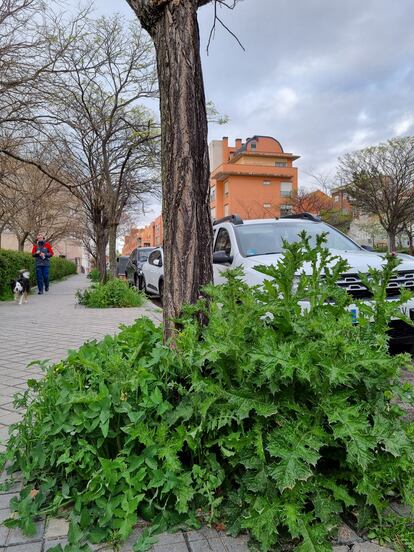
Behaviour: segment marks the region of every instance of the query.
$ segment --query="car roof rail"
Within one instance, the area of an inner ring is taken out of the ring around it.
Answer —
[[[283,219],[296,219],[309,220],[315,222],[321,222],[321,218],[312,214],[308,212],[301,212],[303,213],[292,214],[281,217]]]
[[[224,222],[230,222],[235,225],[239,225],[243,224],[243,221],[240,215],[234,214],[236,215],[229,215],[219,219],[213,221],[213,226]]]

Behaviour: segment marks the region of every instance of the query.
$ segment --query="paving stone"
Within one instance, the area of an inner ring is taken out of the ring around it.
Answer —
[[[10,545],[5,548],[5,552],[41,552],[42,550],[42,542],[38,542],[34,543],[28,543],[17,545],[10,546]]]
[[[36,522],[36,533],[33,537],[28,537],[22,533],[22,531],[18,528],[11,528],[6,542],[7,546],[20,544],[25,546],[31,543],[42,541],[43,537],[44,529],[44,521]]]
[[[69,527],[69,523],[66,519],[60,518],[48,518],[46,525],[45,534],[45,539],[51,539],[61,537],[66,537],[68,533]]]
[[[186,544],[174,543],[176,544],[156,545],[153,548],[153,552],[188,552],[188,549]],[[224,552],[224,549],[221,550]]]
[[[162,533],[156,536],[158,540],[156,544],[160,546],[163,545],[186,543],[183,535],[182,532],[170,533],[165,532],[167,533]]]
[[[186,537],[189,543],[190,542],[206,539],[211,539],[220,537],[221,535],[214,529],[206,527],[202,527],[200,530],[196,531],[190,531],[186,532]]]
[[[414,517],[411,511],[410,507],[407,506],[396,502],[394,502],[390,504],[390,506],[392,511],[402,517],[409,518],[410,518]]]
[[[18,496],[18,492],[13,492],[9,493],[7,490],[5,493],[0,493],[0,509],[8,509],[10,501],[13,497]]]
[[[358,543],[363,541],[349,526],[344,523],[340,527],[338,532],[337,541],[338,544],[353,544]]]
[[[337,546],[333,546],[333,552],[349,552],[349,547],[345,545],[341,545]]]
[[[206,539],[194,541],[189,543],[190,552],[227,552],[227,549],[225,547],[221,538],[214,538],[212,539]]]
[[[353,552],[392,552],[394,551],[389,548],[383,547],[375,544],[366,542],[367,543],[359,543],[354,545],[351,550]]]
[[[44,543],[44,545],[43,552],[47,552],[50,549],[58,545],[61,545],[63,549],[67,543],[68,545],[68,540],[65,538],[61,539],[57,539],[47,540]]]
[[[222,537],[222,541],[225,547],[228,552],[249,552],[248,543],[249,540],[247,536],[245,537],[232,538],[230,537]]]
[[[0,525],[0,546],[2,546],[6,544],[8,535],[10,530],[3,525]]]

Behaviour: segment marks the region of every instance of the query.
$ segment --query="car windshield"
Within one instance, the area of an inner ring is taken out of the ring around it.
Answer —
[[[152,249],[147,249],[149,250],[142,250],[138,251],[138,260],[142,262],[144,262],[148,260],[148,257]]]
[[[331,227],[323,223],[318,223],[300,224],[293,222],[250,224],[241,225],[235,227],[235,232],[240,252],[243,257],[281,253],[283,250],[283,241],[290,243],[299,241],[299,234],[304,230],[310,237],[312,245],[316,245],[316,236],[322,233],[326,233],[327,245],[328,248],[343,251],[361,251],[360,247],[345,236]]]

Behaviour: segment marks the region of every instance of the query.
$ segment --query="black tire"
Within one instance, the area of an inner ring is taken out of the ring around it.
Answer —
[[[140,286],[139,282],[140,280],[137,274],[135,272],[134,274],[134,284],[135,288],[140,289],[141,289]]]
[[[163,297],[164,287],[163,280],[160,280],[159,283],[158,292],[159,290],[159,296],[160,300],[162,306],[163,303]]]

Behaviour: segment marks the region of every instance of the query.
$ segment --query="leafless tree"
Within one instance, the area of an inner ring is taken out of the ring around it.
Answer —
[[[332,198],[326,195],[326,193],[319,190],[309,191],[302,188],[294,192],[292,199],[292,208],[294,213],[309,212],[316,215],[320,215],[322,211],[327,211],[333,209],[333,202]]]
[[[88,9],[82,11],[71,19],[64,21],[64,17],[53,12],[52,3],[42,0],[0,0],[0,139],[4,139],[4,134],[12,132],[16,137],[27,132],[27,126],[42,120],[38,109],[42,104],[43,100],[39,90],[59,71],[57,64],[62,55],[74,47],[75,38],[83,32],[83,25]],[[2,144],[2,149],[8,149]]]
[[[321,189],[326,195],[330,195],[331,190],[335,185],[335,178],[332,171],[327,171],[317,172],[310,170],[309,172],[305,171],[302,172],[311,178],[316,188]]]
[[[345,155],[340,159],[338,172],[341,179],[345,184],[344,189],[354,204],[363,212],[377,215],[380,223],[388,235],[390,251],[395,251],[397,234],[402,231],[405,225],[414,218],[414,137],[409,137],[392,139],[382,144]]]
[[[106,274],[106,249],[108,242],[111,274],[116,274],[116,241],[117,229],[124,209],[140,207],[148,195],[159,191],[159,126],[151,112],[141,104],[142,100],[157,96],[155,63],[152,44],[136,22],[128,29],[121,17],[91,19],[76,43],[76,49],[70,49],[62,55],[59,61],[59,71],[44,92],[46,100],[43,112],[43,124],[38,142],[44,137],[43,153],[37,161],[38,166],[72,193],[81,203],[88,220],[87,229],[93,229],[94,254],[103,280]]]
[[[14,162],[12,169],[7,177],[3,179],[0,185],[0,205],[4,205],[8,212],[6,225],[17,237],[19,251],[23,251],[26,241],[30,240],[34,244],[37,234],[41,231],[46,235],[50,242],[64,237],[73,235],[76,227],[75,216],[78,210],[78,204],[70,194],[64,189],[32,167]]]
[[[165,261],[164,268],[164,339],[174,336],[175,326],[173,320],[181,314],[183,303],[194,303],[199,299],[201,287],[212,280],[212,228],[209,204],[209,170],[206,105],[200,55],[200,45],[197,12],[198,8],[211,2],[207,0],[127,0],[154,43],[156,52],[159,86],[162,135],[162,167],[163,213]],[[237,1],[213,0],[214,13],[214,23],[219,22],[216,7],[234,7]]]

